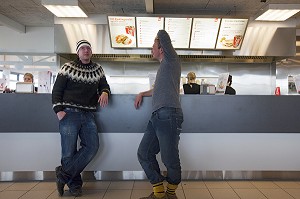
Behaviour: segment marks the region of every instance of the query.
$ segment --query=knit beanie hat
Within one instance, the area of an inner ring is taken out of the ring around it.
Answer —
[[[87,46],[91,48],[91,44],[86,40],[81,40],[77,42],[76,46],[76,50],[77,54],[79,50],[82,46]]]

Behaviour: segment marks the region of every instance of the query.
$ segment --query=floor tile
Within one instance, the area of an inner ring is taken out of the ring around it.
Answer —
[[[84,190],[82,196],[78,197],[78,199],[102,199],[104,197],[106,190]]]
[[[149,181],[135,181],[133,187],[133,189],[145,189],[152,190],[152,186]]]
[[[68,191],[65,192],[63,196],[64,197],[59,196],[57,191],[56,191],[52,192],[52,194],[46,199],[74,199],[75,197],[71,195],[70,194]]]
[[[37,191],[30,191],[25,194],[21,197],[19,198],[22,199],[46,199],[54,192],[51,190],[39,190]]]
[[[273,182],[281,188],[284,189],[294,188],[295,189],[300,189],[300,184],[296,182],[290,181],[275,181],[277,182]]]
[[[234,190],[238,195],[240,198],[241,199],[268,199],[257,189],[251,189],[247,188],[245,189],[234,189]]]
[[[131,194],[132,190],[111,190],[109,188],[105,194],[103,199],[130,199]]]
[[[212,189],[219,189],[217,188],[224,189],[229,189],[231,188],[227,182],[225,181],[204,181],[204,182],[207,187],[207,188]]]
[[[26,193],[26,191],[4,191],[0,192],[0,199],[17,199]]]
[[[13,184],[13,182],[0,182],[0,191],[3,191],[4,190]]]
[[[238,195],[231,189],[222,189],[219,188],[215,189],[209,189],[210,192],[214,199],[239,199]]]
[[[130,191],[133,187],[134,181],[111,181],[111,182],[108,188],[109,190],[112,189],[117,189],[115,190],[124,189],[128,189],[126,190],[130,189]]]
[[[206,189],[206,186],[204,182],[202,181],[184,181],[180,184],[182,184],[183,189],[195,189],[193,188],[198,189],[202,188],[200,189]]]
[[[247,181],[227,181],[231,188],[236,189],[254,189],[255,187],[251,182]]]
[[[251,182],[256,188],[261,189],[277,189],[280,187],[278,186],[273,182],[271,181],[253,181]]]
[[[141,197],[145,197],[150,195],[152,193],[152,189],[148,190],[150,189],[133,189],[131,196],[131,198],[129,199],[140,199]]]
[[[293,199],[293,197],[288,194],[288,193],[283,190],[279,188],[280,189],[260,189],[261,192],[269,199]]]
[[[109,186],[111,182],[109,181],[97,181],[93,182],[86,182],[83,187],[83,190],[86,190],[84,189],[89,190],[89,189],[96,190],[104,190],[108,189]]]
[[[56,188],[56,183],[54,182],[39,182],[36,186],[31,189],[32,191],[43,190],[50,190],[54,191]]]
[[[32,189],[32,188],[38,184],[38,182],[17,182],[7,188],[6,190],[16,191],[17,190],[21,191],[26,190],[24,191],[28,190],[27,191]]]
[[[296,199],[300,199],[300,189],[285,189],[286,192],[290,194],[290,195]]]
[[[188,199],[213,199],[209,191],[207,190],[209,189],[197,189],[191,188],[193,189],[185,189],[183,190],[185,195],[185,198]]]

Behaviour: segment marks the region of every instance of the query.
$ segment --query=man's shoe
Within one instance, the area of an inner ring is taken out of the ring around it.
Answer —
[[[82,189],[80,186],[79,188],[75,188],[69,189],[70,194],[73,196],[77,197],[82,195]]]
[[[147,197],[143,197],[139,199],[167,199],[167,198],[166,194],[164,197],[160,198],[156,197],[153,192]]]
[[[59,166],[55,168],[56,178],[56,182],[57,190],[59,194],[59,196],[63,196],[64,192],[64,189],[65,183],[61,182],[61,180],[59,178],[60,172],[62,168],[63,167]]]
[[[175,195],[177,194],[170,194],[166,193],[167,199],[177,199],[179,198]]]

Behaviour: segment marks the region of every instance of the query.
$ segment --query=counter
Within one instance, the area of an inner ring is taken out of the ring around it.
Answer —
[[[226,95],[221,96],[211,95],[181,95],[181,102],[184,115],[184,120],[182,133],[284,133],[296,133],[300,132],[299,112],[300,108],[300,96],[254,96],[238,95],[234,96]],[[0,132],[58,132],[58,122],[55,114],[52,109],[51,94],[13,94],[0,94],[0,100],[1,108],[0,117],[1,125]],[[99,109],[96,115],[100,133],[114,133],[118,132],[129,133],[143,133],[151,114],[151,97],[145,97],[142,106],[137,111],[134,107],[134,103],[135,95],[112,95],[108,107]]]
[[[181,102],[184,114],[184,120],[180,143],[180,155],[183,173],[182,179],[249,179],[300,179],[300,147],[299,96],[238,96],[182,95]],[[21,180],[54,180],[54,167],[60,164],[60,136],[58,132],[58,122],[55,114],[52,110],[51,94],[12,94],[0,94],[1,111],[0,116],[0,181]],[[89,164],[84,173],[85,178],[101,180],[144,179],[146,178],[136,156],[136,152],[151,113],[151,97],[145,97],[141,109],[136,110],[133,105],[135,95],[112,95],[109,106],[99,110],[96,114],[99,130],[100,148],[94,160]],[[164,168],[160,160],[160,165]]]

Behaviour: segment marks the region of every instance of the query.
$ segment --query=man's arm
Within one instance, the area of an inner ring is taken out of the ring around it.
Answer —
[[[138,109],[140,107],[144,96],[152,96],[153,90],[154,89],[152,89],[147,91],[141,92],[136,96],[134,104],[135,108]]]

